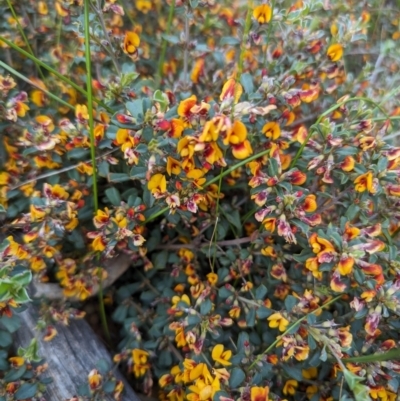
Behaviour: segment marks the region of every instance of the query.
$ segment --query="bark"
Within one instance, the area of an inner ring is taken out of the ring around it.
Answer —
[[[78,320],[72,320],[68,326],[59,325],[56,327],[58,332],[57,336],[49,342],[39,341],[39,351],[41,356],[43,356],[48,364],[48,369],[45,374],[53,379],[53,382],[47,386],[47,390],[44,396],[47,401],[57,400],[62,401],[69,399],[76,395],[79,385],[86,383],[88,375],[91,370],[96,368],[96,363],[103,359],[107,361],[111,368],[113,365],[111,357],[105,346],[93,331],[89,324],[83,319]],[[35,336],[36,333],[35,328],[37,320],[37,309],[31,305],[21,316],[23,323],[21,328],[15,333],[14,344],[18,346],[26,347]],[[141,401],[124,378],[119,371],[115,371],[115,377],[124,382],[125,388],[121,401]],[[108,401],[114,400],[112,395],[108,395],[102,399]]]

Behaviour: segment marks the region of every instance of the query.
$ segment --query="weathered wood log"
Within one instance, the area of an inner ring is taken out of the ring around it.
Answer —
[[[39,341],[39,354],[45,358],[49,368],[45,374],[53,379],[52,383],[48,385],[45,395],[45,399],[49,401],[63,401],[71,398],[76,395],[79,385],[86,383],[88,375],[91,370],[96,368],[96,364],[103,359],[107,361],[111,368],[112,364],[111,357],[105,346],[85,320],[81,319],[79,320],[72,320],[68,326],[59,325],[57,328],[58,334],[51,342]],[[35,336],[35,328],[37,321],[37,309],[31,305],[28,309],[21,314],[23,322],[22,327],[15,333],[14,342],[15,346],[19,346],[26,347]],[[140,401],[140,400],[120,372],[116,371],[115,376],[118,380],[122,380],[125,388],[124,393],[121,399],[124,401]],[[105,401],[109,401],[114,400],[111,395],[104,398]]]

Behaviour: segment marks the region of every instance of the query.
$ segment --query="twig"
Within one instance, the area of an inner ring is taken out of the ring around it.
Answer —
[[[185,33],[184,31],[185,38],[184,59],[183,74],[183,78],[184,82],[183,82],[185,90],[186,90],[189,84],[188,75],[188,68],[189,48],[189,33],[190,35],[189,28],[189,19],[188,10],[186,7],[185,20]]]
[[[125,254],[121,254],[115,258],[105,262],[104,267],[107,273],[107,277],[102,282],[102,287],[105,288],[111,285],[128,269],[131,264],[131,257]],[[34,283],[34,297],[44,297],[50,300],[57,300],[64,299],[63,289],[56,283]],[[88,296],[91,297],[97,295],[100,288],[99,284],[93,284],[92,293]],[[77,297],[67,298],[72,301],[80,301]]]
[[[190,244],[174,244],[160,245],[155,249],[177,250],[184,248],[191,249],[197,249],[203,247],[209,247],[212,242],[213,241],[208,241],[210,242],[203,242],[199,244],[192,243]],[[250,237],[246,237],[242,238],[230,240],[219,241],[214,244],[221,247],[225,246],[229,246],[233,245],[233,246],[247,243],[252,242],[252,238]]]
[[[114,54],[111,48],[111,41],[106,27],[102,12],[100,9],[100,5],[99,0],[96,0],[96,8],[92,3],[92,8],[98,17],[100,23],[105,36],[108,44],[110,47],[106,46],[103,45],[103,46],[110,56],[111,59],[118,74],[119,75],[121,74],[120,69]]]
[[[81,163],[91,163],[92,161],[93,160],[89,160],[81,162],[80,162],[74,165],[63,168],[62,169],[43,174],[34,178],[25,181],[9,188],[9,190],[13,190],[23,186],[30,183],[56,175],[72,170],[80,166]],[[100,159],[107,156],[112,153],[118,150],[120,148],[116,148],[101,155],[96,157],[96,160]]]

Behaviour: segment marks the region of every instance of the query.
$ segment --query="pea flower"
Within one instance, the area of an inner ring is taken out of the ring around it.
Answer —
[[[212,353],[212,358],[214,361],[219,363],[224,366],[228,366],[232,363],[228,361],[230,360],[232,355],[232,351],[228,350],[224,351],[224,347],[222,344],[218,344],[213,348]]]

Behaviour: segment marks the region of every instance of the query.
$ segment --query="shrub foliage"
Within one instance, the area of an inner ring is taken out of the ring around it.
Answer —
[[[35,282],[59,281],[64,300],[42,303],[43,316],[38,323],[45,341],[56,335],[56,324],[81,315],[70,300],[85,301],[111,272],[103,268],[105,261],[125,252],[133,261],[128,273],[99,299],[112,307],[114,321],[121,325],[119,350],[114,359],[125,366],[142,392],[157,391],[164,401],[377,400],[398,400],[400,283],[399,235],[400,149],[394,142],[400,114],[396,41],[400,37],[399,14],[395,7],[381,8],[381,2],[285,0],[235,2],[207,0],[132,1],[98,0],[8,2],[0,6],[5,18],[1,24],[0,97],[1,150],[0,199],[6,239],[1,247],[0,286],[0,357],[0,400],[23,400],[43,392],[35,340],[15,357],[7,351],[18,322],[17,313],[29,300],[26,290],[33,273]],[[113,392],[117,400],[123,388],[119,382],[105,387],[101,369],[90,371],[87,387],[81,388],[82,399],[97,399],[105,392]]]

